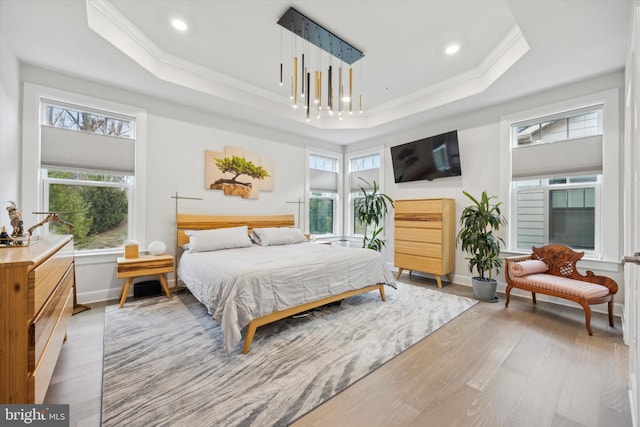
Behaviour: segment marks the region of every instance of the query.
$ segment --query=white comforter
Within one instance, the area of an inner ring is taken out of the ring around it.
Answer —
[[[395,286],[394,277],[378,252],[367,249],[342,247],[310,243],[264,247],[256,245],[251,247],[208,252],[191,253],[187,250],[181,257],[178,270],[179,276],[197,299],[207,307],[209,312],[221,326],[224,338],[224,350],[230,352],[241,342],[241,330],[254,319],[271,313],[333,295],[375,284],[383,283]]]

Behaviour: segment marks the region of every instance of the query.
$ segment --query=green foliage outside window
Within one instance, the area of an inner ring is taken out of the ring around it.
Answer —
[[[333,234],[333,199],[327,198],[310,198],[310,202],[309,217],[310,221],[309,228],[309,232],[314,235],[319,234]]]
[[[76,180],[74,184],[55,183],[49,184],[49,211],[61,212],[60,217],[73,224],[73,232],[76,249],[97,249],[121,246],[127,238],[128,198],[126,189],[119,187],[111,187],[95,185],[79,185]],[[126,178],[115,176],[85,174],[63,171],[49,171],[49,178],[64,178],[84,181],[103,182],[116,182]],[[52,234],[68,234],[68,228],[52,221],[49,228]]]

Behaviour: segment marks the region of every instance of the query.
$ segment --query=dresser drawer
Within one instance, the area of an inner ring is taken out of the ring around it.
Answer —
[[[36,357],[29,360],[36,360],[35,368],[30,380],[34,384],[30,389],[35,394],[29,398],[37,404],[42,403],[44,399],[53,374],[73,311],[73,268],[71,268],[52,297],[47,303],[34,323],[35,349]]]
[[[58,324],[67,304],[67,300],[73,286],[73,266],[70,266],[60,283],[42,309],[37,315],[32,325],[31,337],[32,341],[30,348],[33,348],[34,356],[29,358],[32,365],[28,369],[33,372],[41,357],[54,330]]]
[[[443,207],[443,203],[441,199],[425,199],[421,200],[397,200],[394,208],[395,214],[409,214],[413,213],[426,214],[432,213],[441,214]]]
[[[434,215],[395,215],[395,228],[407,228],[424,229],[424,228],[441,230],[443,226],[442,219],[440,215],[432,214]]]
[[[0,345],[0,402],[10,404],[39,404],[43,401],[55,367],[73,309],[74,274],[73,249],[73,239],[71,235],[41,236],[37,243],[22,248],[0,250]]]
[[[411,255],[415,255],[424,257],[435,258],[440,260],[442,255],[442,246],[439,244],[426,243],[422,242],[406,241],[395,241],[395,252],[399,254]]]
[[[451,271],[443,272],[442,260],[439,258],[430,258],[423,256],[396,253],[394,257],[394,263],[397,267],[410,270],[414,270],[428,273],[441,275],[442,274],[447,274]]]
[[[63,247],[53,255],[35,268],[30,274],[29,279],[29,286],[30,302],[33,301],[31,316],[35,316],[43,306],[73,261],[73,241],[70,241]]]
[[[414,228],[409,228],[395,227],[395,236],[396,246],[399,241],[427,242],[428,243],[442,243],[442,230],[438,229]]]

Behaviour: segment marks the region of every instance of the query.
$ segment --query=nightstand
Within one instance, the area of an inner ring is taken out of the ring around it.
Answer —
[[[142,276],[153,275],[157,275],[167,298],[171,299],[171,293],[164,275],[166,273],[174,272],[174,259],[172,255],[141,255],[136,258],[117,257],[117,278],[126,278],[119,296],[120,300],[119,308],[124,306],[133,278]]]

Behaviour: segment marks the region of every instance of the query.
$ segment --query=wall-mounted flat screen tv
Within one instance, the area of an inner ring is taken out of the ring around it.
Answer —
[[[457,131],[449,132],[414,141],[396,146],[390,147],[394,174],[395,183],[423,180],[430,180],[461,175],[461,170]]]

